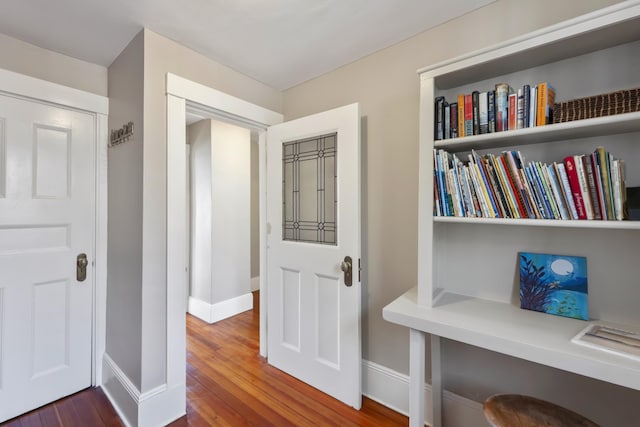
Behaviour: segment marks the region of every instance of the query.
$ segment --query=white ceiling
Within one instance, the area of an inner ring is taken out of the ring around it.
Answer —
[[[496,0],[1,0],[0,32],[41,47],[108,67],[134,36],[144,27],[172,39],[240,72],[280,90],[286,89],[327,72]]]

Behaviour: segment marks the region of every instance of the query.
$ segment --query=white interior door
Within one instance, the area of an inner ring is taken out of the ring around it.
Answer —
[[[92,309],[94,204],[94,167],[95,119],[93,115],[55,107],[34,101],[0,95],[0,422],[87,387],[91,384]],[[85,252],[89,263],[85,281],[78,281],[76,274],[76,257]]]
[[[267,219],[269,228],[267,261],[268,265],[268,359],[271,364],[351,406],[359,409],[361,404],[361,339],[360,334],[361,290],[358,271],[360,255],[360,143],[358,103],[270,127],[267,132]],[[341,266],[347,255],[352,259],[352,282],[348,287]]]

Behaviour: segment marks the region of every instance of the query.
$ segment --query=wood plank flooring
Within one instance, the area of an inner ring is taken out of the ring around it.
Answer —
[[[259,356],[259,310],[255,309],[211,325],[187,315],[187,415],[169,425],[173,427],[220,426],[272,426],[276,427],[299,426],[390,426],[408,426],[408,418],[364,397],[362,410],[357,411],[268,365],[265,359]],[[86,390],[4,423],[2,427],[97,426],[119,426],[123,425],[100,388]],[[258,307],[256,293],[254,306]]]

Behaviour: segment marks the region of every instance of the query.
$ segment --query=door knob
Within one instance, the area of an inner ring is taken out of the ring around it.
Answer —
[[[352,259],[350,256],[346,256],[342,262],[341,265],[341,269],[344,273],[344,279],[345,285],[349,287],[352,286]]]
[[[88,264],[87,255],[84,253],[82,253],[77,256],[76,267],[76,271],[77,281],[81,282],[85,280],[86,278],[87,268]]]

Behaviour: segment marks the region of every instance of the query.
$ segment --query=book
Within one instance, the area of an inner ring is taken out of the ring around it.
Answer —
[[[546,164],[539,162],[535,162],[538,175],[543,189],[546,196],[546,201],[549,205],[552,219],[560,219],[561,217],[560,208],[556,202],[555,198],[551,189],[551,185]]]
[[[590,154],[590,158],[592,166],[593,173],[596,190],[596,194],[600,208],[601,218],[603,221],[608,219],[606,211],[602,182],[601,173],[599,165],[598,156],[596,152]]]
[[[477,164],[482,176],[491,204],[491,206],[494,212],[496,217],[504,217],[504,213],[500,207],[499,198],[490,176],[485,162],[483,160],[473,149],[472,154],[474,158],[474,162]]]
[[[593,213],[593,219],[598,220],[602,220],[600,204],[597,192],[597,189],[590,155],[582,155],[583,168],[586,176],[587,186],[589,191],[590,201],[592,207]]]
[[[544,178],[541,174],[541,166],[538,162],[534,162],[530,164],[530,174],[533,182],[538,190],[543,206],[544,211],[546,214],[546,219],[556,219],[556,215],[552,206],[550,198],[550,195],[547,190],[545,185],[543,185]]]
[[[480,133],[479,126],[479,91],[472,91],[472,115],[473,131],[473,135],[477,135]]]
[[[584,156],[582,155],[574,155],[574,161],[575,167],[577,171],[581,194],[583,199],[584,208],[586,215],[587,219],[591,220],[594,219],[594,215],[593,206],[587,182],[586,174],[584,169],[584,165],[582,160]]]
[[[517,204],[516,197],[510,182],[506,171],[504,168],[504,164],[502,161],[502,157],[497,157],[493,155],[489,155],[491,160],[497,173],[498,178],[506,200],[511,214],[511,218],[520,218],[519,210]]]
[[[507,129],[512,130],[517,129],[517,93],[513,93],[509,94],[508,103],[508,124]]]
[[[495,85],[495,93],[496,115],[496,131],[499,132],[504,131],[508,129],[508,98],[510,93],[512,89],[510,87],[507,83],[499,83]]]
[[[464,115],[465,131],[465,135],[468,136],[474,135],[473,130],[473,111],[472,94],[465,94],[464,107]]]
[[[508,158],[505,151],[500,158],[507,176],[517,206],[518,212],[520,218],[529,218],[529,215],[523,199],[523,196],[517,181],[516,180],[517,173],[515,173],[511,166]]]
[[[434,140],[442,140],[444,137],[444,96],[439,96],[435,98],[435,108],[434,127],[435,125],[434,134]]]
[[[488,129],[488,92],[480,92],[478,97],[479,105],[479,134],[485,134],[489,132]]]
[[[613,205],[611,196],[612,192],[608,154],[603,147],[597,147],[595,151],[597,155],[597,160],[599,167],[600,176],[602,185],[602,189],[607,220],[613,220],[615,217],[613,210]]]
[[[572,219],[576,220],[579,219],[575,204],[573,198],[571,190],[564,163],[558,163],[554,162],[554,166],[558,175],[559,175],[561,184],[562,184],[564,196],[570,209]]]
[[[466,136],[465,129],[465,97],[464,93],[457,96],[457,106],[458,110],[457,113],[457,124],[458,132],[457,130],[458,137],[462,137]]]
[[[578,219],[582,220],[587,218],[578,177],[578,173],[576,169],[575,162],[573,156],[565,156],[564,161],[565,167],[571,190],[571,191],[578,215]]]
[[[536,111],[537,87],[534,85],[530,87],[530,94],[529,117],[529,122],[528,127],[535,127],[536,125]]]
[[[444,120],[443,139],[450,139],[451,137],[450,107],[447,101],[445,99],[444,104]]]
[[[452,103],[449,105],[450,109],[450,121],[449,119],[450,127],[450,137],[453,138],[457,138],[458,136],[458,104],[456,103]]]
[[[513,218],[510,211],[504,192],[495,167],[489,155],[484,155],[481,159],[486,171],[495,196],[501,218]]]
[[[571,219],[566,202],[562,194],[559,180],[556,174],[555,169],[552,165],[547,165],[547,171],[552,192],[560,213],[560,219],[565,220]]]
[[[536,125],[539,126],[545,125],[553,123],[553,110],[556,93],[555,89],[547,82],[538,83],[537,90],[537,112]]]
[[[596,323],[591,323],[574,337],[571,341],[577,344],[596,349],[609,353],[628,358],[636,362],[640,362],[640,331],[631,328],[626,326],[598,322]]]
[[[525,167],[525,173],[531,187],[534,193],[539,213],[539,218],[546,219],[553,219],[553,215],[551,213],[550,208],[545,200],[545,195],[539,181],[536,177],[533,171],[534,167],[531,163]]]
[[[530,127],[530,121],[531,87],[529,84],[525,84],[522,89],[523,93],[523,127],[525,128]]]
[[[521,129],[525,127],[524,124],[524,93],[523,88],[519,88],[517,92],[516,116],[516,128]]]
[[[492,90],[487,92],[488,112],[488,133],[492,133],[496,132],[496,124],[495,101],[495,92],[496,91]]]

